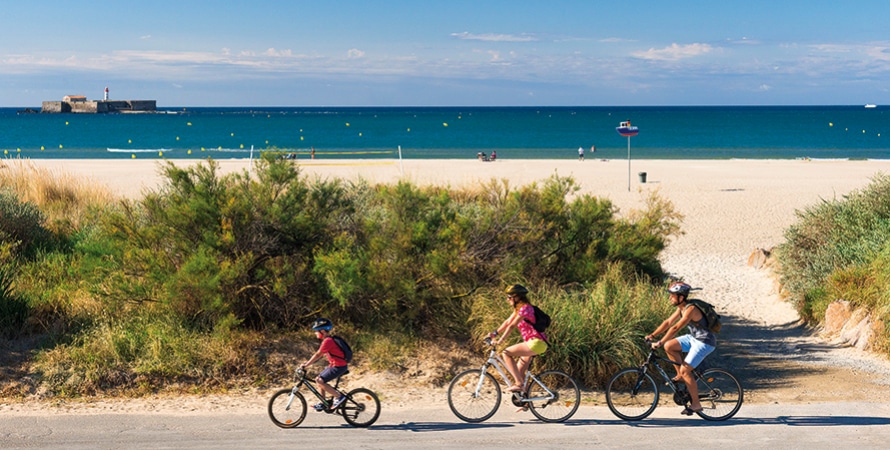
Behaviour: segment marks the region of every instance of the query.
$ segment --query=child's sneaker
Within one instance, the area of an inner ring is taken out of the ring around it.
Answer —
[[[336,409],[337,408],[346,400],[346,397],[344,396],[340,396],[333,402],[332,409]]]

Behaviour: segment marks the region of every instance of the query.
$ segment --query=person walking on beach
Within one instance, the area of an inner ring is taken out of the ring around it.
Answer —
[[[702,410],[697,387],[693,374],[694,369],[702,362],[705,357],[715,350],[716,344],[716,336],[708,327],[707,319],[700,309],[687,301],[691,289],[690,285],[680,282],[673,282],[668,289],[670,302],[676,309],[654,332],[646,336],[647,340],[652,341],[652,348],[664,347],[666,352],[671,360],[680,364],[677,377],[672,380],[685,383],[691,398],[690,405],[683,410],[680,414],[690,416],[694,413]],[[676,333],[684,326],[688,327],[690,333],[675,338]],[[660,340],[654,341],[655,337],[664,333]],[[686,358],[682,358],[682,352],[687,353]]]
[[[313,145],[311,148],[311,159],[314,160],[315,158],[315,150]]]
[[[579,161],[583,161],[584,159],[584,151],[583,147],[579,147],[578,152]]]
[[[321,343],[318,350],[305,362],[300,365],[302,369],[318,361],[322,356],[326,356],[329,364],[315,379],[318,389],[330,395],[334,400],[331,409],[336,409],[346,398],[330,385],[329,382],[345,374],[348,370],[348,362],[344,351],[330,334],[334,324],[328,319],[320,318],[313,323],[312,328]],[[324,411],[326,401],[313,406],[316,411]]]
[[[521,392],[526,388],[523,384],[533,356],[544,354],[548,348],[546,336],[534,328],[535,315],[534,308],[530,303],[527,295],[529,291],[522,285],[516,284],[506,289],[507,299],[513,310],[510,316],[494,331],[489,334],[495,346],[506,339],[514,327],[518,329],[524,341],[513,345],[504,350],[503,354],[506,367],[514,379],[515,383],[506,390],[510,392]],[[498,336],[502,336],[498,339],[494,339]]]

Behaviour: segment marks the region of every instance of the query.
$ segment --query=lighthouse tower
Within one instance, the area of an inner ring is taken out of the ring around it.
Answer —
[[[107,87],[105,87],[104,92],[104,100],[107,101],[109,100],[109,88]]]

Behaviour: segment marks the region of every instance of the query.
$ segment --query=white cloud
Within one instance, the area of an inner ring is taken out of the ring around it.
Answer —
[[[536,37],[528,35],[495,34],[491,33],[483,34],[477,34],[466,32],[460,33],[452,33],[451,36],[463,40],[473,40],[491,42],[533,42],[538,40]]]
[[[662,49],[658,49],[650,48],[649,50],[631,53],[633,56],[641,59],[665,61],[676,61],[682,59],[695,57],[712,52],[714,48],[707,44],[696,43],[681,46],[675,43],[670,46]]]
[[[292,57],[293,55],[292,51],[288,49],[289,50],[277,50],[273,48],[268,48],[262,55],[273,57]]]
[[[355,48],[353,48],[347,51],[347,58],[350,59],[359,59],[364,57],[365,56],[365,52]]]

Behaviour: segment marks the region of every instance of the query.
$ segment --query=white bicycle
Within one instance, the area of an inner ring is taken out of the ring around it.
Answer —
[[[480,369],[471,369],[458,374],[452,381],[448,389],[448,404],[453,413],[461,420],[472,423],[482,422],[493,416],[501,404],[501,387],[496,379],[488,369],[492,367],[505,383],[510,380],[505,369],[504,362],[489,337],[485,341],[490,347],[490,354]],[[562,422],[568,419],[577,411],[580,401],[580,390],[574,379],[562,371],[552,370],[535,375],[528,370],[525,381],[526,391],[513,393],[512,402],[515,406],[529,409],[536,417],[545,422]]]

